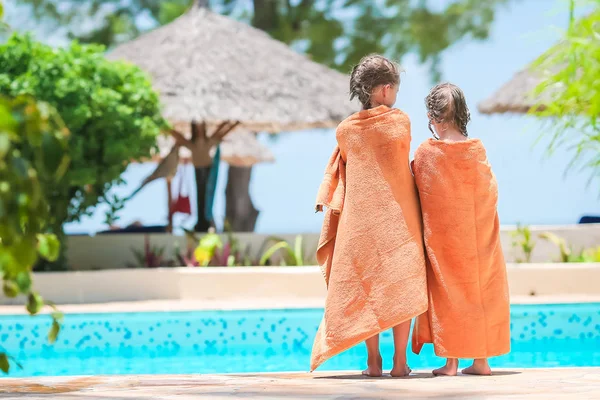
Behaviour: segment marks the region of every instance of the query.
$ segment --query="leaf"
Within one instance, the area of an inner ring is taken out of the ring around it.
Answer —
[[[50,132],[45,132],[42,137],[42,148],[43,164],[47,172],[55,173],[59,168],[61,166],[64,155],[64,149],[63,144],[59,140],[54,134]]]
[[[303,245],[302,247],[303,242],[303,238],[300,234],[296,237],[295,246],[295,252],[294,250],[295,259],[296,263],[295,264],[296,266],[300,266],[304,265],[303,254]]]
[[[6,297],[11,298],[12,298],[16,297],[19,293],[19,289],[18,285],[14,282],[10,280],[5,280],[3,284],[3,292]]]
[[[4,132],[0,132],[0,160],[4,159],[10,148],[11,142],[10,143],[10,138],[8,134]]]
[[[236,257],[233,255],[229,255],[227,259],[227,265],[228,267],[235,266],[236,264]]]
[[[194,256],[199,265],[206,266],[207,266],[210,261],[212,258],[213,254],[207,249],[199,246],[194,251]]]
[[[286,249],[290,251],[291,251],[291,249],[288,243],[284,241],[280,241],[265,251],[259,262],[260,266],[265,266],[267,262],[274,254],[276,252],[281,249]]]
[[[61,328],[59,323],[55,320],[53,320],[51,328],[48,334],[48,342],[52,344],[56,342],[59,333]]]
[[[5,354],[7,353],[0,353],[0,370],[6,374],[8,374],[10,367],[7,355]]]
[[[43,299],[39,294],[33,292],[29,294],[28,298],[28,302],[26,308],[28,312],[32,315],[36,315],[42,308],[44,304]]]
[[[32,283],[31,280],[31,275],[29,271],[22,271],[17,274],[16,280],[15,278],[16,283],[19,288],[20,292],[25,293],[29,292]]]
[[[540,238],[548,241],[552,243],[558,247],[560,251],[561,261],[564,262],[569,262],[571,255],[571,250],[567,246],[566,241],[555,234],[551,232],[544,232],[539,235]]]
[[[16,260],[19,266],[23,268],[30,268],[35,263],[37,259],[35,240],[27,237],[23,237],[13,248],[13,253]]]
[[[57,260],[60,254],[60,243],[56,235],[52,234],[37,234],[38,244],[38,251],[41,256],[45,259],[49,261],[53,262]]]

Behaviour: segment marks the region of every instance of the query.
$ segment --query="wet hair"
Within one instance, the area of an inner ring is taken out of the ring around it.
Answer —
[[[425,99],[426,106],[429,117],[429,129],[436,139],[438,138],[432,128],[432,122],[440,123],[445,122],[453,124],[464,136],[468,137],[467,129],[467,125],[470,120],[470,114],[463,91],[456,85],[449,83],[442,83],[433,87]]]
[[[372,107],[371,102],[371,97],[374,89],[380,85],[395,85],[400,83],[400,67],[395,63],[380,55],[374,54],[362,58],[358,65],[353,68],[350,79],[350,100],[357,98],[362,104],[364,109],[369,109]]]

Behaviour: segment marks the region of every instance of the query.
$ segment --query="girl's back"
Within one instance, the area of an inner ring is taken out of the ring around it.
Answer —
[[[379,333],[393,327],[395,345],[394,366],[390,372],[393,377],[407,376],[411,372],[406,362],[406,348],[412,319],[427,309],[425,262],[419,206],[413,178],[409,169],[408,157],[411,138],[409,118],[399,110],[391,108],[396,102],[400,81],[400,70],[396,64],[378,54],[365,57],[353,70],[350,79],[350,98],[358,98],[364,109],[341,123],[336,133],[338,144],[329,161],[317,198],[316,211],[327,208],[317,250],[317,258],[328,287],[324,316],[315,338],[311,360],[311,369],[315,369],[327,359],[363,341],[367,348],[367,368],[362,374],[375,377],[382,375],[382,361],[379,349]]]
[[[414,174],[420,197],[424,228],[424,238],[428,262],[427,267],[429,299],[429,312],[418,319],[413,332],[413,350],[418,353],[424,343],[433,343],[436,355],[447,358],[446,366],[434,370],[435,375],[456,375],[458,366],[458,358],[475,358],[473,366],[463,371],[468,374],[491,374],[487,358],[507,353],[510,349],[510,315],[506,269],[500,241],[499,223],[497,210],[498,188],[482,143],[477,139],[468,139],[466,127],[470,117],[464,94],[456,85],[440,84],[433,88],[426,100],[430,122],[435,138],[422,143],[415,153]]]
[[[394,221],[388,233],[401,243],[413,237],[420,237],[422,233],[418,196],[412,175],[409,168],[409,156],[411,137],[409,117],[400,110],[381,106],[376,108],[359,112],[342,122],[337,130],[336,135],[343,158],[346,162],[346,209],[348,217],[358,221],[362,220],[365,225],[389,224],[389,220]],[[383,241],[372,245],[386,247],[397,245],[392,241]],[[342,223],[349,223],[346,218]]]

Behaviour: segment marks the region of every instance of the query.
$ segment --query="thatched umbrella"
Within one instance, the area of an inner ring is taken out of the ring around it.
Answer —
[[[333,127],[356,109],[347,99],[347,79],[344,75],[312,61],[259,30],[226,17],[210,12],[202,0],[196,6],[170,24],[154,30],[118,47],[108,55],[113,59],[124,59],[134,63],[150,74],[156,89],[160,92],[165,117],[171,121],[191,124],[192,137],[188,140],[176,131],[172,132],[178,143],[190,149],[195,168],[198,191],[198,210],[204,209],[205,199],[204,189],[212,163],[210,150],[235,128],[242,127],[248,130],[275,133],[282,131]],[[233,192],[227,199],[229,204],[235,198],[237,206],[247,213],[255,210],[248,195]],[[211,224],[200,213],[196,230],[205,232]],[[249,171],[241,171],[244,179],[249,179]],[[244,196],[248,197],[245,202],[239,200]],[[229,175],[237,173],[235,167]]]
[[[559,72],[562,66],[556,66],[552,67],[547,71],[535,64],[539,64],[542,60],[552,55],[555,50],[561,44],[558,44],[537,58],[534,62],[515,74],[514,77],[489,97],[478,104],[478,110],[484,114],[493,114],[510,113],[527,114],[534,106],[538,112],[544,110],[544,102],[550,98],[551,94],[551,90],[546,90],[537,97],[534,93],[538,85],[542,82],[546,75]]]

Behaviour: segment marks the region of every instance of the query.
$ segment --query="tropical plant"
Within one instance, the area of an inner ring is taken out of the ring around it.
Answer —
[[[567,244],[566,240],[550,232],[546,232],[539,235],[539,237],[552,243],[558,247],[560,254],[558,261],[564,263],[591,263],[600,262],[600,246],[583,249],[578,252],[574,251],[572,246]]]
[[[577,258],[573,254],[572,247],[567,244],[564,238],[562,238],[555,234],[551,232],[544,232],[539,235],[540,238],[548,241],[558,247],[560,254],[559,260],[564,263],[571,262]]]
[[[304,260],[304,256],[303,237],[298,234],[293,245],[281,238],[273,236],[267,239],[266,243],[276,242],[262,254],[259,264],[263,266],[270,262],[273,256],[278,253],[281,255],[281,266],[300,266],[305,265]]]
[[[531,263],[532,253],[535,247],[536,243],[532,238],[531,229],[527,226],[521,226],[519,223],[516,230],[511,233],[512,241],[512,245],[513,249],[519,249],[522,254],[523,254],[524,258],[517,257],[515,262],[522,263]]]
[[[197,238],[196,233],[188,230],[184,230],[187,237],[188,246],[186,251],[182,253],[178,260],[182,265],[191,266],[202,266],[195,257],[196,252],[203,254],[203,261],[210,255],[210,261],[204,266],[251,266],[258,265],[258,261],[251,256],[251,250],[249,245],[242,247],[239,241],[231,230],[229,225],[225,223],[225,242],[212,230],[200,239]],[[198,246],[194,249],[191,243],[198,243]],[[201,240],[208,235],[204,242]]]
[[[32,289],[32,268],[40,257],[52,261],[58,257],[60,246],[58,238],[47,231],[52,211],[47,199],[51,188],[62,183],[69,165],[68,148],[68,131],[55,111],[46,104],[37,102],[29,97],[22,96],[14,99],[0,98],[0,273],[2,274],[4,295],[11,298],[23,295],[27,298],[27,312],[32,315],[37,314],[46,304],[53,308],[51,329],[47,337],[51,343],[56,340],[63,315],[49,302],[44,302],[43,298]],[[7,374],[10,368],[10,360],[16,361],[2,350],[0,354],[0,369]]]
[[[541,238],[550,242],[557,246],[560,252],[559,262],[568,263],[591,262],[600,262],[600,246],[585,249],[581,249],[578,253],[574,251],[572,245],[568,245],[565,239],[558,236],[550,232],[546,232],[539,235]]]
[[[574,18],[575,1],[571,0],[571,21],[568,29],[559,43],[537,59],[533,66],[544,78],[532,94],[540,100],[529,112],[548,121],[543,135],[551,138],[547,149],[550,154],[559,148],[566,148],[573,151],[573,157],[568,168],[577,167],[591,171],[590,182],[600,177],[600,87],[599,83],[600,76],[600,0],[587,1],[592,5],[592,11],[586,16],[578,20]]]
[[[590,248],[586,249],[582,252],[582,262],[591,263],[600,263],[600,246]]]
[[[179,266],[195,267],[200,266],[194,255],[195,246],[188,244],[185,249],[186,250],[181,250],[179,245],[177,242],[175,245],[175,258],[177,261]]]
[[[155,245],[151,245],[149,236],[145,234],[144,239],[144,250],[142,251],[136,249],[132,249],[137,263],[135,264],[129,264],[129,268],[156,268],[160,267],[169,266],[170,263],[164,258],[165,247],[159,247]]]
[[[219,235],[215,233],[214,229],[212,227],[208,233],[204,235],[200,238],[199,243],[194,252],[194,256],[200,266],[208,266],[215,255],[217,250],[223,248],[223,243]]]
[[[145,74],[138,68],[129,64],[108,61],[104,56],[104,48],[100,46],[84,46],[74,43],[65,48],[53,48],[35,41],[28,35],[13,34],[6,43],[0,45],[0,95],[15,96],[25,94],[34,96],[37,100],[47,102],[58,111],[71,133],[69,139],[71,164],[63,179],[47,190],[48,202],[51,208],[48,218],[48,225],[64,244],[63,223],[77,221],[83,216],[89,215],[97,204],[105,203],[116,213],[122,206],[118,198],[110,194],[111,188],[122,182],[120,177],[131,161],[148,156],[155,145],[157,135],[166,124],[160,113],[158,96]],[[113,215],[108,221],[116,220]]]
[[[237,258],[235,254],[233,254],[232,246],[229,242],[225,242],[220,248],[216,248],[212,258],[209,263],[209,266],[225,266],[229,267],[232,266],[236,266]]]

